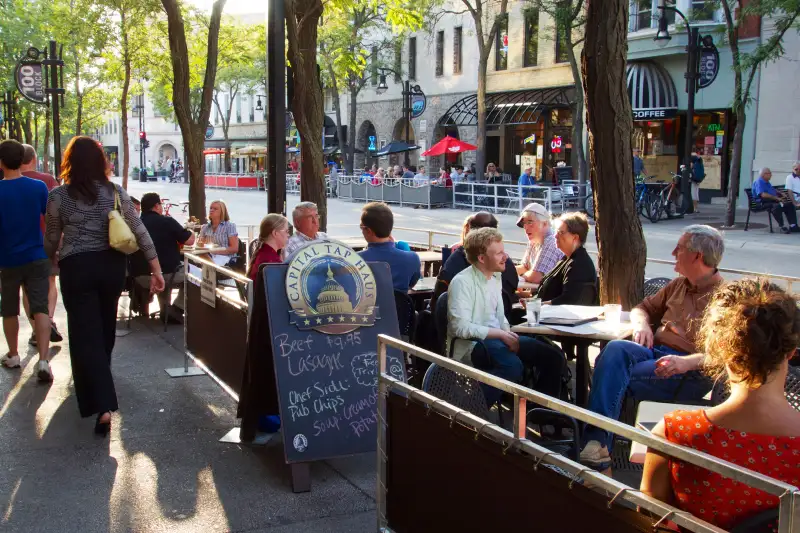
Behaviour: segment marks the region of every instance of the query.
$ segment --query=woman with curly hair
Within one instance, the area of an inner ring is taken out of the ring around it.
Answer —
[[[800,414],[786,400],[784,389],[790,360],[800,343],[800,310],[794,297],[768,281],[747,279],[731,283],[717,291],[707,309],[700,334],[705,348],[705,369],[714,376],[728,379],[731,395],[722,404],[705,410],[671,412],[653,429],[653,433],[671,442],[695,449],[793,485],[800,484]],[[715,473],[651,450],[647,453],[641,488],[643,492],[687,511],[711,523],[728,530],[748,518],[778,505],[778,498]]]

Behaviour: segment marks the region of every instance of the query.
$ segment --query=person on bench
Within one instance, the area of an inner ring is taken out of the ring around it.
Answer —
[[[651,432],[673,443],[692,448],[786,483],[796,486],[800,477],[800,413],[788,403],[785,388],[790,362],[800,341],[800,311],[793,296],[766,280],[743,279],[729,284],[716,293],[708,307],[699,336],[706,355],[705,367],[714,378],[724,376],[730,385],[730,396],[721,404],[706,410],[674,411],[666,415]],[[734,531],[743,521],[778,507],[780,498],[726,477],[648,449],[640,488],[643,493],[675,506],[727,531]]]
[[[676,259],[675,270],[680,276],[672,281],[656,294],[644,300],[631,311],[631,321],[634,325],[633,341],[613,341],[608,344],[596,361],[588,404],[589,410],[614,419],[619,418],[626,390],[638,401],[645,400],[667,402],[677,402],[701,399],[712,387],[710,380],[702,379],[698,372],[703,359],[697,339],[699,323],[714,291],[719,287],[723,280],[717,270],[724,251],[724,240],[720,232],[708,225],[691,225],[686,228],[672,253]],[[585,446],[580,454],[581,462],[594,466],[609,464],[613,435],[589,425],[584,433]],[[690,372],[697,374],[691,376],[683,377]]]
[[[786,234],[800,231],[797,224],[797,217],[794,204],[786,192],[779,193],[770,182],[772,175],[771,170],[765,167],[760,171],[758,179],[753,182],[752,191],[753,198],[768,210],[778,224],[782,233]],[[784,225],[783,218],[785,214],[789,226]]]
[[[517,383],[523,381],[523,367],[535,367],[538,373],[535,390],[554,397],[560,397],[563,371],[566,364],[565,356],[557,348],[529,337],[521,337],[510,331],[509,323],[504,314],[500,274],[506,267],[507,255],[504,250],[502,235],[497,229],[487,227],[469,231],[463,244],[470,267],[462,271],[453,278],[448,291],[447,332],[447,344],[456,343],[453,352],[453,358],[507,380]],[[487,403],[491,406],[501,398],[501,390],[485,387]],[[473,340],[482,340],[481,346]]]

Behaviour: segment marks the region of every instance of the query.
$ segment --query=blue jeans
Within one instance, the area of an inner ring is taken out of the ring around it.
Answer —
[[[712,380],[703,378],[697,371],[665,378],[658,377],[655,373],[656,361],[666,355],[687,355],[667,346],[657,345],[652,350],[630,341],[611,341],[600,355],[595,366],[588,406],[589,410],[616,420],[619,418],[626,390],[638,401],[677,402],[698,401],[712,388]],[[613,441],[611,434],[593,426],[587,426],[584,435],[584,443],[594,439],[605,445],[611,450]]]
[[[477,344],[471,353],[473,365],[477,368],[499,377],[515,383],[520,383],[523,378],[525,367],[531,368],[535,366],[538,376],[534,389],[544,394],[558,398],[560,394],[562,385],[561,380],[566,360],[564,354],[557,348],[551,345],[526,336],[519,336],[519,350],[516,354],[508,348],[504,342],[498,339],[486,339],[481,342],[486,351],[481,348],[481,344]],[[485,385],[484,391],[487,401],[490,406],[499,401],[502,395],[502,391]]]

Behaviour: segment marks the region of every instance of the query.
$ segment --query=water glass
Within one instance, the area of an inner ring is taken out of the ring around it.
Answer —
[[[526,318],[528,325],[535,326],[539,325],[542,303],[541,298],[526,298],[524,300],[526,311]]]
[[[622,306],[619,304],[605,304],[604,307],[604,311],[605,321],[611,325],[618,326],[621,321]]]

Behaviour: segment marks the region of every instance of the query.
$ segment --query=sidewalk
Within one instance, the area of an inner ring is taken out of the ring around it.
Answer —
[[[114,416],[110,438],[100,439],[92,434],[94,418],[80,419],[72,386],[65,311],[60,304],[56,318],[66,339],[54,348],[53,371],[56,379],[50,386],[37,383],[34,373],[35,349],[27,345],[31,327],[23,323],[20,334],[23,369],[0,369],[0,389],[3,398],[0,419],[0,531],[27,532],[206,532],[241,531],[278,533],[375,531],[375,463],[373,454],[312,464],[312,492],[293,495],[279,438],[260,449],[217,442],[235,423],[236,405],[208,376],[170,379],[163,369],[182,366],[183,329],[173,325],[165,335],[158,322],[134,318],[131,334],[117,338],[113,367],[120,409]],[[8,350],[4,339],[0,337],[0,354]]]

